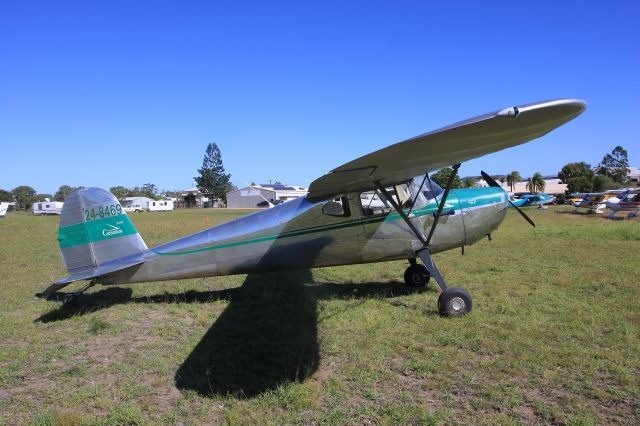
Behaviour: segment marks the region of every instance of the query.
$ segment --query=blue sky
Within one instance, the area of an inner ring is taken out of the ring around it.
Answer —
[[[560,97],[583,98],[589,103],[585,114],[540,140],[463,164],[461,175],[478,175],[481,168],[494,175],[518,169],[525,178],[537,171],[554,174],[567,162],[582,161],[594,164],[617,145],[627,148],[631,165],[640,165],[640,7],[637,2],[533,2],[511,1],[479,2],[370,1],[312,2],[60,2],[6,1],[0,3],[0,188],[8,190],[26,183],[41,193],[54,193],[61,184],[108,187],[153,183],[160,189],[181,189],[192,186],[208,142],[216,142],[222,150],[224,165],[237,186],[274,180],[303,186],[333,168],[378,148],[470,117],[514,105]]]

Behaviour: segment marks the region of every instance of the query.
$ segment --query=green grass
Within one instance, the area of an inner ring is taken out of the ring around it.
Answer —
[[[606,218],[572,214],[570,208],[556,207],[547,210],[527,209],[538,226],[534,230],[511,211],[491,243],[485,240],[467,248],[463,257],[455,250],[435,256],[449,284],[466,287],[474,297],[474,312],[461,319],[441,319],[436,311],[437,290],[409,291],[401,283],[406,261],[271,274],[209,278],[90,289],[74,308],[62,309],[60,303],[37,300],[32,295],[66,274],[56,244],[58,218],[11,213],[0,222],[0,424],[74,425],[79,424],[200,424],[204,423],[445,424],[453,423],[498,424],[538,423],[591,424],[640,422],[640,220],[611,221]],[[247,213],[242,211],[208,210],[184,210],[160,214],[132,214],[132,219],[149,247]]]

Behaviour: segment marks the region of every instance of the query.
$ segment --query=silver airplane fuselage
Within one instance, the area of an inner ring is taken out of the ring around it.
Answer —
[[[95,282],[103,284],[117,284],[228,275],[376,262],[416,258],[416,252],[422,248],[422,244],[397,212],[392,211],[376,215],[366,214],[367,209],[362,208],[362,194],[354,193],[343,197],[342,202],[347,205],[345,215],[335,216],[325,212],[325,202],[313,203],[303,197],[266,209],[147,250],[144,254],[144,262],[134,267],[99,277]],[[450,192],[429,248],[431,254],[474,243],[498,228],[506,214],[507,194],[499,188],[456,189]],[[428,199],[426,195],[418,195],[412,209],[403,209],[417,228],[427,234],[432,226],[440,197]]]

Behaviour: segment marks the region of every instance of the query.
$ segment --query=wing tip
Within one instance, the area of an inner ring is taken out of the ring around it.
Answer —
[[[520,112],[524,112],[532,110],[546,109],[553,108],[567,108],[573,113],[577,115],[581,113],[586,110],[587,104],[586,100],[575,98],[559,98],[561,99],[556,99],[532,103],[517,107]]]

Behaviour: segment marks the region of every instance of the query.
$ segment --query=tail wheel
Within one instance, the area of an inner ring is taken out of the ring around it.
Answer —
[[[419,287],[426,286],[430,279],[430,274],[425,266],[420,264],[416,264],[408,267],[404,274],[404,280],[406,285],[410,287]]]
[[[457,287],[453,287],[447,289],[441,293],[438,302],[438,309],[441,316],[454,317],[462,316],[468,313],[472,310],[472,299],[470,294],[464,289]]]

